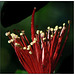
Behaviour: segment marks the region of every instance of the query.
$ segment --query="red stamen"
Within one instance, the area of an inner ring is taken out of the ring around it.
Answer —
[[[35,34],[34,23],[34,16],[36,8],[34,8],[32,15],[31,26],[31,32],[32,42],[34,40]]]

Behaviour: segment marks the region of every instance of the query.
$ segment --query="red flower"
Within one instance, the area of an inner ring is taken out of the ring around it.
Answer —
[[[63,45],[62,46],[61,51],[60,49],[61,43],[66,31],[67,27],[65,24],[66,23],[63,23],[63,27],[59,26],[61,27],[55,26],[55,28],[54,29],[49,27],[47,29],[45,32],[37,30],[35,34],[34,23],[34,16],[36,8],[35,7],[32,14],[31,27],[31,35],[32,41],[30,44],[29,42],[25,34],[24,35],[24,30],[21,31],[20,36],[21,37],[17,37],[19,36],[13,33],[10,34],[10,32],[8,32],[7,31],[6,36],[8,36],[10,40],[9,39],[8,43],[11,43],[12,47],[14,48],[20,62],[24,68],[28,73],[53,73],[53,72],[55,69],[57,64],[62,52],[66,42],[68,38],[70,27],[70,19],[68,22],[69,25],[68,28],[67,36],[66,37]],[[30,45],[27,45],[28,44]]]

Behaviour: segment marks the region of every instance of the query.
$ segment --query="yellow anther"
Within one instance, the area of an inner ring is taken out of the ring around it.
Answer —
[[[10,32],[6,32],[5,34],[6,36],[10,35]]]
[[[18,35],[15,35],[15,38],[18,38]]]
[[[42,32],[43,31],[40,31],[40,35]]]
[[[33,44],[37,42],[35,41],[33,41]]]
[[[28,50],[30,50],[29,46],[27,49]]]
[[[58,30],[58,26],[54,26],[56,27],[54,28]]]
[[[31,42],[30,45],[33,45],[33,42]]]
[[[24,50],[26,50],[26,47],[23,47]]]
[[[8,40],[8,43],[11,43],[11,40]]]
[[[70,24],[70,20],[68,20],[68,24]]]
[[[15,40],[11,39],[11,43],[12,42]]]
[[[37,30],[36,33],[39,34],[39,30]]]
[[[43,38],[43,41],[47,39],[45,38]]]
[[[32,54],[31,50],[30,52],[29,50],[29,54]]]
[[[29,48],[32,46],[30,45],[26,46]]]
[[[50,36],[53,37],[53,34]]]
[[[15,43],[15,46],[19,45],[17,44],[19,43]]]
[[[36,37],[35,39],[34,37],[34,41],[37,41]]]
[[[54,30],[55,31],[56,31],[55,27]]]
[[[60,29],[62,29],[61,25],[59,28]]]
[[[15,46],[19,46],[21,44],[15,43]]]
[[[20,33],[21,37],[23,34],[24,33]]]
[[[53,28],[50,28],[51,31],[53,31]]]
[[[45,37],[43,36],[45,35],[42,31],[41,36],[41,37]]]
[[[63,23],[63,26],[65,26],[65,23]]]
[[[48,31],[50,28],[51,27],[47,27]]]
[[[13,33],[10,34],[12,37],[16,35]]]

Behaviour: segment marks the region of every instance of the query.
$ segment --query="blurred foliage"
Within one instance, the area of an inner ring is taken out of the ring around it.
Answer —
[[[29,74],[25,71],[21,70],[17,70],[16,73],[19,74]]]
[[[61,59],[60,59],[58,64],[56,69],[56,71],[60,68],[58,68],[59,66],[58,65],[60,65],[62,62],[64,58],[65,60],[68,56],[73,55],[73,51],[74,37],[74,28],[73,24],[74,20],[73,22],[74,10],[73,12],[74,7],[73,2],[65,2],[61,1],[63,2],[50,2],[45,6],[39,10],[39,11],[35,13],[35,26],[38,25],[38,29],[45,31],[44,30],[48,27],[46,26],[54,27],[56,25],[61,26],[59,25],[63,25],[61,24],[65,22],[66,24],[69,18],[71,20],[71,24],[69,37],[66,44],[64,49],[62,55]],[[24,69],[18,60],[18,59],[14,50],[10,44],[8,44],[8,37],[5,36],[5,31],[6,33],[9,29],[12,33],[14,28],[15,29],[17,30],[17,29],[21,30],[24,29],[25,31],[26,36],[28,37],[29,41],[31,41],[31,34],[30,30],[31,26],[31,16],[28,17],[20,22],[9,27],[5,28],[0,24],[1,33],[0,37],[1,35],[1,39],[0,41],[1,43],[0,56],[1,54],[0,58],[1,62],[0,63],[0,69],[1,73],[15,73],[17,69],[25,70]],[[25,73],[23,70],[22,72],[20,71],[20,70],[16,72],[18,73]],[[1,3],[5,3],[3,2],[0,3],[1,6]]]

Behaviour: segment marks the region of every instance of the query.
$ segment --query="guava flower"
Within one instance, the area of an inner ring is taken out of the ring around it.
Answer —
[[[55,69],[60,57],[66,42],[68,38],[70,27],[70,20],[68,20],[68,26],[64,23],[63,22],[63,26],[55,26],[55,28],[47,27],[46,31],[38,30],[35,31],[34,26],[34,16],[36,8],[35,7],[32,14],[31,25],[31,36],[32,42],[29,42],[25,34],[24,30],[23,29],[20,33],[20,36],[17,36],[19,35],[12,33],[8,32],[7,31],[5,35],[9,37],[10,40],[8,40],[8,43],[10,43],[14,49],[20,62],[24,68],[28,73],[53,73],[53,72]],[[67,34],[64,42],[62,46],[62,48],[61,46],[62,40],[63,39],[66,32],[67,29]],[[59,48],[61,47],[61,49]]]

